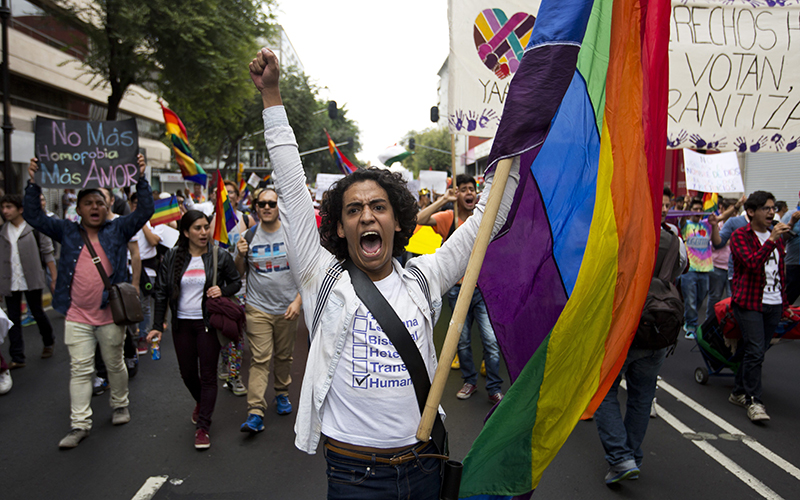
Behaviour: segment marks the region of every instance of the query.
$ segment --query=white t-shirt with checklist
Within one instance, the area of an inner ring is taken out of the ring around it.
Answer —
[[[349,444],[379,448],[392,448],[412,445],[418,442],[416,434],[420,416],[416,397],[410,376],[401,357],[383,331],[364,305],[360,304],[353,320],[329,391],[322,408],[322,433],[329,437]],[[425,336],[431,334],[426,328],[423,314],[410,298],[406,286],[397,272],[393,271],[388,277],[374,283],[405,325],[419,349],[423,359],[428,359],[431,355]],[[397,408],[409,408],[408,412],[398,412]],[[413,412],[414,418],[408,418]]]

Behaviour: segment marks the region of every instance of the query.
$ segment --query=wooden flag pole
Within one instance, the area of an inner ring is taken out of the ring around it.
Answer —
[[[438,365],[416,436],[421,442],[427,442],[430,438],[432,428],[448,375],[451,369],[450,365],[456,353],[458,342],[487,249],[509,174],[513,159],[503,159],[498,163],[482,220],[469,260],[466,273],[463,279],[460,292],[451,319],[443,346]]]

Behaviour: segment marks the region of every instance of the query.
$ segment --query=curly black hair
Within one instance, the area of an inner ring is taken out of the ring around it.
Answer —
[[[338,236],[337,229],[342,216],[344,194],[349,187],[357,183],[367,181],[374,181],[386,191],[396,219],[400,227],[400,231],[395,233],[392,255],[398,257],[403,254],[406,246],[415,229],[418,206],[414,197],[407,188],[407,184],[400,174],[383,169],[374,167],[366,169],[360,168],[333,184],[325,194],[320,207],[321,223],[319,230],[322,245],[338,259],[342,260],[348,257],[347,240]]]

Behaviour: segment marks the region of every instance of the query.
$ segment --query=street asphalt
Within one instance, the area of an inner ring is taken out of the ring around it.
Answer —
[[[194,403],[181,382],[170,337],[166,334],[160,362],[142,357],[138,375],[130,381],[132,422],[117,428],[110,423],[109,393],[93,398],[94,424],[91,435],[74,450],[59,451],[57,443],[69,430],[69,358],[63,342],[63,317],[50,311],[58,339],[53,359],[40,360],[41,341],[35,326],[25,327],[27,367],[12,371],[14,388],[0,399],[0,498],[5,499],[320,499],[326,496],[325,461],[321,451],[309,456],[294,448],[294,415],[278,416],[271,406],[265,419],[266,431],[251,437],[238,429],[246,417],[246,400],[220,387],[211,433],[211,449],[200,452],[194,449],[190,418]],[[651,420],[644,446],[645,457],[640,478],[608,488],[602,481],[607,468],[594,421],[581,421],[545,473],[533,498],[576,499],[693,499],[800,498],[800,383],[800,342],[784,341],[769,350],[764,369],[764,401],[772,419],[767,425],[755,425],[746,418],[745,410],[726,402],[732,385],[732,377],[712,377],[706,386],[694,382],[694,370],[703,362],[692,341],[681,339],[675,354],[667,359],[661,373],[664,383],[656,395],[663,415]],[[451,371],[443,401],[453,458],[463,459],[480,430],[485,413],[491,408],[481,378],[478,391],[469,401],[456,400],[455,394],[462,384],[458,371]],[[297,404],[306,358],[307,344],[305,331],[301,329],[296,343],[290,399]],[[446,306],[435,333],[436,346],[441,347],[449,314]],[[153,496],[145,495],[147,479],[158,476],[167,478]],[[476,360],[480,358],[479,336],[473,331]],[[7,341],[1,350],[8,361]],[[274,395],[271,386],[267,393],[270,400]]]

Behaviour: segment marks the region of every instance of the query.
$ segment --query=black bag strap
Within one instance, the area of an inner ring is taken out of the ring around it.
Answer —
[[[212,281],[212,287],[217,286],[217,278],[218,272],[217,274],[218,252],[218,244],[212,243],[213,250],[212,253],[213,276]]]
[[[81,225],[79,228],[84,242],[92,258],[92,261],[96,266],[103,282],[105,290],[110,290],[111,286],[110,281],[102,265],[101,259],[97,255],[90,240],[86,231]]]
[[[370,278],[348,258],[342,265],[348,272],[357,295],[380,325],[384,332],[400,355],[407,368],[412,380],[420,412],[422,415],[431,385],[424,361],[413,339],[405,326],[394,310],[379,291]],[[441,418],[437,411],[431,437],[440,453],[444,453],[445,431]]]
[[[678,258],[679,252],[679,244],[678,237],[674,235],[671,231],[665,230],[671,238],[670,245],[661,263],[660,267],[657,267],[656,277],[668,282],[672,282],[672,271]]]

